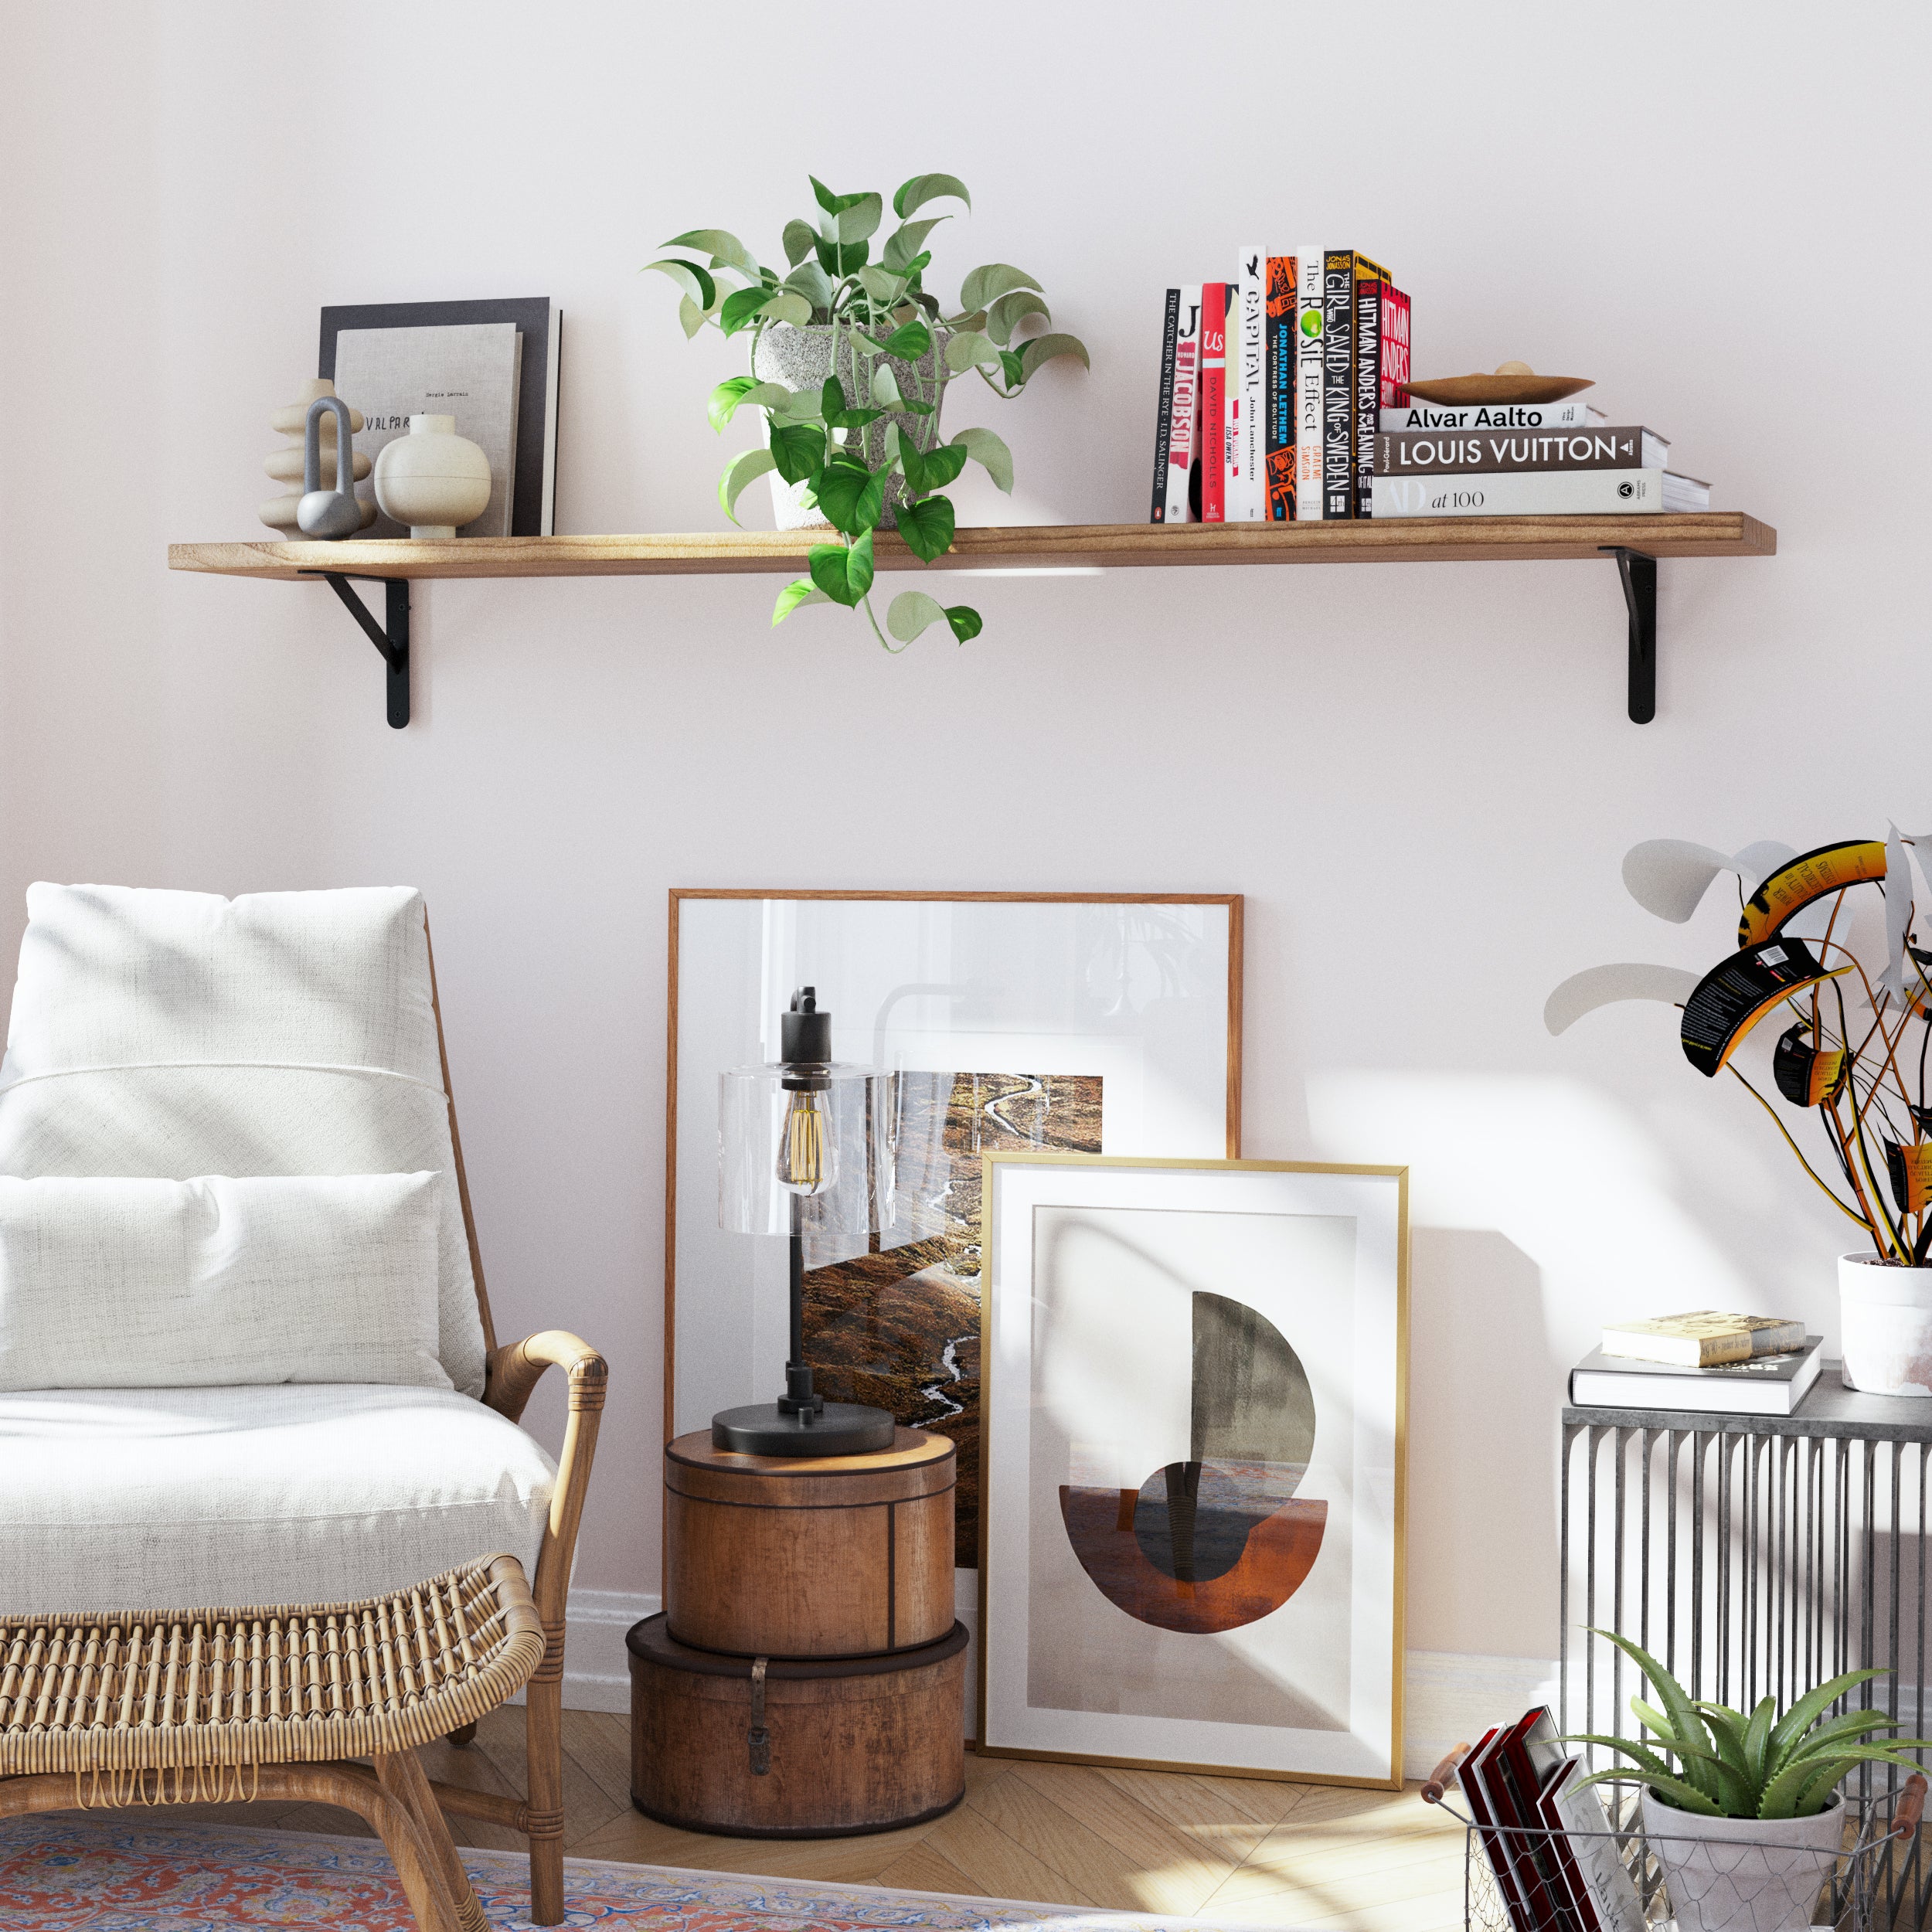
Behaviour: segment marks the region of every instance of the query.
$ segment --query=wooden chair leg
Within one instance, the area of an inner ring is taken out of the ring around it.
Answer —
[[[564,1918],[562,1773],[561,1681],[561,1633],[553,1638],[543,1665],[526,1686],[526,1753],[529,1821],[528,1825],[532,1923],[539,1926],[558,1925]]]
[[[488,1932],[487,1921],[454,1846],[447,1825],[414,1750],[406,1750],[392,1754],[377,1753],[373,1759],[376,1774],[384,1789],[409,1811],[421,1836],[427,1857],[452,1902],[462,1932]]]
[[[467,1747],[473,1743],[478,1731],[478,1725],[474,1722],[461,1726],[448,1734],[447,1742],[458,1747]]]

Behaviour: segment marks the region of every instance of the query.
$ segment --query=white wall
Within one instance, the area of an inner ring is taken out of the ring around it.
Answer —
[[[606,5],[119,4],[8,10],[0,240],[0,950],[35,876],[240,889],[408,880],[429,896],[472,1187],[501,1328],[567,1323],[608,1349],[616,1376],[578,1581],[619,1593],[655,1587],[665,888],[675,884],[1236,889],[1248,894],[1247,1151],[1412,1162],[1415,1181],[1410,1643],[1422,1651],[1545,1659],[1555,1651],[1555,1414],[1565,1371],[1605,1316],[1742,1299],[1832,1328],[1835,1225],[1742,1092],[1699,1081],[1658,1008],[1617,1009],[1551,1041],[1539,1012],[1557,978],[1611,957],[1709,964],[1727,943],[1721,906],[1679,933],[1623,897],[1617,861],[1641,837],[1821,841],[1932,821],[1917,431],[1924,427],[1924,10],[1675,5],[979,5],[950,11]],[[1108,521],[1144,515],[1161,286],[1231,270],[1243,244],[1357,242],[1391,263],[1414,298],[1418,370],[1456,373],[1512,357],[1597,377],[1614,415],[1674,435],[1681,464],[1781,530],[1776,561],[1663,566],[1659,720],[1624,719],[1622,607],[1611,564],[1410,566],[978,582],[985,635],[886,658],[839,613],[814,610],[770,631],[771,579],[435,584],[417,590],[416,723],[384,727],[379,665],[325,590],[168,574],[164,542],[250,535],[270,412],[311,369],[321,303],[549,293],[566,317],[559,527],[577,532],[716,528],[717,442],[702,402],[736,349],[683,341],[668,284],[634,270],[686,226],[726,225],[771,253],[812,172],[884,189],[931,167],[962,173],[977,202],[941,261],[1013,260],[1037,271],[1095,369],[1056,365],[1010,410],[957,391],[948,421],[992,421],[1015,450],[1018,496],[962,492],[962,520]],[[1328,105],[1298,119],[1287,106],[1308,73]]]

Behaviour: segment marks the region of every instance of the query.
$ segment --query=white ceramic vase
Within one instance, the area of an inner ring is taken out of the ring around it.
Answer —
[[[442,414],[411,415],[409,436],[393,439],[379,451],[373,469],[376,499],[385,515],[409,528],[412,539],[453,539],[458,527],[481,515],[491,497],[491,477],[488,457],[480,446],[455,434],[455,417]]]
[[[1847,1814],[1836,1796],[1824,1811],[1804,1818],[1771,1820],[1702,1817],[1662,1804],[1646,1786],[1641,1792],[1641,1810],[1646,1841],[1662,1869],[1672,1911],[1680,1932],[1800,1932],[1810,1923],[1813,1903],[1833,1868],[1843,1835]]]
[[[1838,1258],[1842,1376],[1845,1386],[1868,1393],[1932,1400],[1932,1268],[1886,1264],[1870,1254],[1847,1254]]]

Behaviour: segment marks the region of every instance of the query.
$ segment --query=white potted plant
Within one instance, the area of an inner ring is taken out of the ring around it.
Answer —
[[[1799,1698],[1781,1714],[1768,1695],[1750,1713],[1690,1697],[1672,1675],[1638,1645],[1611,1631],[1600,1632],[1635,1662],[1663,1706],[1662,1711],[1635,1696],[1630,1706],[1654,1742],[1583,1733],[1568,1740],[1606,1746],[1632,1760],[1632,1765],[1597,1771],[1577,1783],[1638,1784],[1645,1841],[1658,1860],[1680,1932],[1729,1932],[1808,1924],[1811,1906],[1842,1846],[1846,1814],[1838,1787],[1859,1764],[1877,1762],[1920,1769],[1907,1752],[1932,1747],[1924,1739],[1874,1739],[1869,1733],[1898,1728],[1883,1713],[1859,1709],[1825,1715],[1851,1689],[1885,1673],[1869,1668],[1838,1675]]]
[[[1909,838],[1892,828],[1886,838],[1842,840],[1802,853],[1767,840],[1730,855],[1682,840],[1651,840],[1633,848],[1623,862],[1625,886],[1645,909],[1677,923],[1689,920],[1719,873],[1736,874],[1740,903],[1736,949],[1702,975],[1663,965],[1603,965],[1572,976],[1549,995],[1545,1022],[1558,1033],[1583,1013],[1617,999],[1655,998],[1681,1006],[1680,1044],[1691,1065],[1709,1078],[1727,1073],[1755,1097],[1814,1183],[1864,1233],[1868,1246],[1838,1260],[1843,1381],[1849,1388],[1885,1395],[1932,1399],[1932,953],[1914,944],[1913,852],[1923,877],[1932,837]],[[1744,1073],[1737,1050],[1765,1019],[1780,1026],[1768,1071],[1781,1107]],[[1809,1119],[1815,1155],[1809,1158],[1781,1115],[1785,1107]]]
[[[971,460],[980,463],[1002,491],[1012,488],[1012,454],[994,431],[972,427],[940,440],[940,417],[950,382],[971,372],[1002,400],[1016,397],[1045,362],[1066,355],[1088,363],[1086,348],[1070,335],[1021,331],[1052,320],[1039,281],[1011,264],[988,264],[968,271],[950,311],[926,287],[930,236],[949,215],[915,216],[917,209],[947,199],[971,206],[966,187],[951,175],[925,173],[903,183],[890,204],[900,222],[870,258],[886,205],[879,192],[835,193],[811,177],[821,219],[788,222],[781,238],[788,269],[781,277],[727,230],[694,229],[665,245],[696,250],[705,260],[668,257],[645,265],[669,277],[682,291],[679,315],[688,337],[709,326],[750,339],[750,373],[720,383],[710,396],[709,420],[721,432],[741,408],[764,411],[767,442],[728,462],[718,492],[728,516],[750,481],[769,474],[781,528],[823,528],[835,539],[809,550],[809,575],[785,587],[774,611],[774,624],[804,604],[832,602],[862,609],[886,649],[900,648],[934,622],[944,622],[962,644],[981,630],[978,612],[912,590],[893,599],[883,631],[870,604],[876,529],[894,527],[914,554],[928,563],[952,544],[955,513],[943,491]]]

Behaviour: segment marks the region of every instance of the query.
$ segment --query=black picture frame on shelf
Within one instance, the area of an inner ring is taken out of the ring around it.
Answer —
[[[560,311],[549,298],[532,298],[324,306],[321,311],[318,375],[334,380],[338,333],[345,330],[433,327],[510,322],[522,332],[524,379],[519,395],[515,465],[512,503],[512,536],[552,536],[555,522],[556,426],[560,377]],[[539,370],[543,380],[529,379]]]

